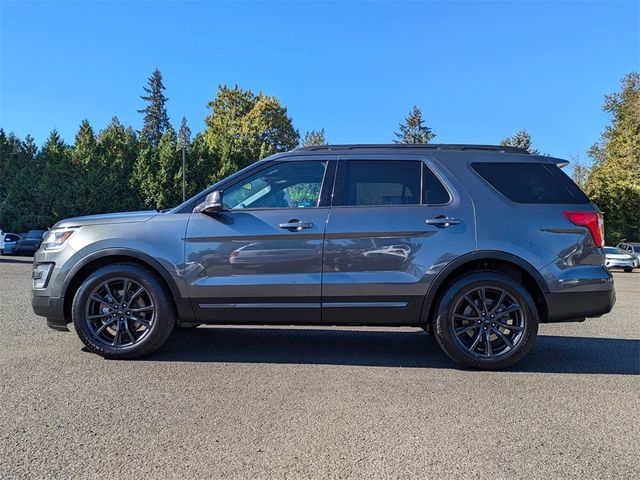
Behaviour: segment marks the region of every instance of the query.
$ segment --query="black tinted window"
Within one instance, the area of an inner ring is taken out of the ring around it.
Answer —
[[[590,203],[585,195],[570,178],[555,165],[543,163],[473,163],[472,168],[502,194],[514,202],[529,204],[577,204]]]
[[[423,171],[423,204],[446,204],[451,200],[448,192],[444,186],[431,170],[425,165]]]
[[[416,161],[369,161],[351,160],[346,163],[344,182],[344,191],[342,205],[350,206],[369,205],[408,205],[420,203],[421,173],[421,163]]]

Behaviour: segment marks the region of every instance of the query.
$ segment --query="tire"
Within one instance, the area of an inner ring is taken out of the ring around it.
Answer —
[[[513,278],[497,272],[484,271],[469,274],[458,278],[448,285],[437,303],[434,322],[434,334],[439,345],[450,358],[459,363],[473,368],[487,370],[498,370],[512,366],[522,359],[533,347],[537,335],[539,319],[536,306],[529,292]]]
[[[633,271],[633,267],[625,267],[623,272],[630,273]]]
[[[176,323],[176,314],[168,293],[152,272],[134,264],[118,263],[99,268],[90,274],[81,284],[74,297],[71,310],[73,323],[80,338],[90,351],[108,359],[129,359],[141,357],[158,349],[169,337]]]

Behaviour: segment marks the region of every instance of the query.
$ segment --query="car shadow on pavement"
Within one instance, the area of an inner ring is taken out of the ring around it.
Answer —
[[[321,329],[208,327],[184,331],[176,331],[162,348],[144,359],[152,361],[241,363],[279,363],[424,368],[442,368],[465,369],[448,358],[439,348],[434,337],[419,331],[364,331]],[[572,373],[640,375],[640,340],[542,335],[538,337],[536,345],[527,357],[508,371],[517,372]]]
[[[5,256],[0,256],[0,264],[32,264],[33,262],[33,258],[13,258]]]

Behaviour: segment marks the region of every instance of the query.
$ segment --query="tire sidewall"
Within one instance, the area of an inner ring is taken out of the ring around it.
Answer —
[[[438,303],[434,324],[434,333],[440,346],[448,356],[457,362],[470,367],[491,370],[496,370],[510,367],[519,361],[530,351],[534,344],[538,329],[538,313],[534,302],[530,294],[522,285],[512,278],[499,273],[489,272],[478,272],[461,277],[448,286]],[[461,297],[470,290],[481,286],[492,287],[498,287],[505,290],[521,305],[523,314],[525,318],[525,328],[521,338],[515,349],[495,359],[489,360],[476,357],[470,354],[459,345],[455,338],[453,318],[453,308]]]
[[[107,358],[135,358],[149,353],[157,348],[163,343],[174,328],[175,320],[175,315],[164,288],[152,273],[136,265],[126,264],[114,264],[97,269],[84,280],[76,292],[73,300],[71,312],[73,323],[77,333],[84,344],[93,352]],[[155,307],[155,320],[148,334],[139,342],[133,345],[126,347],[115,348],[95,339],[86,322],[86,304],[93,290],[104,281],[115,278],[128,278],[142,285],[148,292]]]

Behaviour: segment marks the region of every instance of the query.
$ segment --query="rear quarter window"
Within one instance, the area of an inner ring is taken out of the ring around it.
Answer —
[[[481,163],[473,163],[472,167],[479,175],[499,192],[513,202],[525,204],[586,204],[590,203],[589,199],[571,179],[556,165],[545,163],[522,163],[485,162]]]

